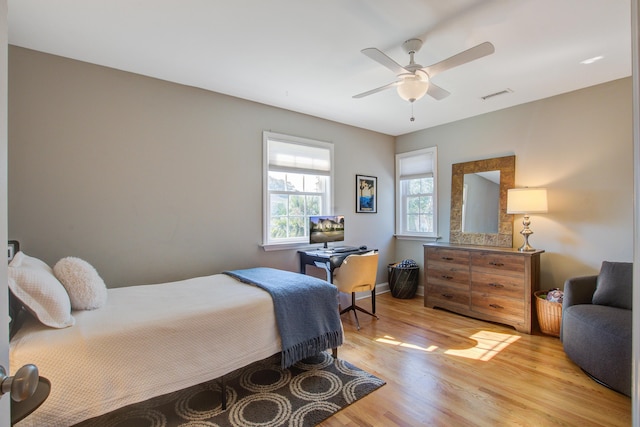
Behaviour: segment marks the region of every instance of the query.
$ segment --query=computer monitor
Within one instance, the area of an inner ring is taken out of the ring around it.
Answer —
[[[323,243],[323,248],[328,248],[327,242],[337,242],[344,241],[345,234],[344,221],[344,216],[335,216],[310,216],[309,221],[309,240],[310,244]]]

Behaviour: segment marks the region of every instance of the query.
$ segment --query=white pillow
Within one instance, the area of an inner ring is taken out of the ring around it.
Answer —
[[[51,268],[41,260],[29,256],[20,251],[13,258],[8,267],[9,278],[8,283],[9,287],[14,294],[39,321],[48,326],[56,328],[64,328],[75,324],[75,320],[71,314],[71,308],[69,296],[63,286],[55,277]]]
[[[107,289],[103,280],[92,265],[82,259],[74,257],[67,257],[58,261],[54,266],[53,271],[55,275],[65,288],[70,298],[71,306],[72,310],[90,310],[100,308],[106,303],[107,297]]]

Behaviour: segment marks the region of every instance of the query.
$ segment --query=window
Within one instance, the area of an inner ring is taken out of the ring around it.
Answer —
[[[263,184],[264,202],[263,209],[264,227],[263,243],[265,250],[276,248],[286,248],[309,242],[309,215],[329,215],[332,209],[333,163],[333,144],[268,132],[263,132],[264,171]]]
[[[437,182],[437,147],[433,147],[396,155],[396,192],[397,196],[396,215],[396,235],[400,236],[424,238],[425,237],[437,237],[437,200],[436,196]]]

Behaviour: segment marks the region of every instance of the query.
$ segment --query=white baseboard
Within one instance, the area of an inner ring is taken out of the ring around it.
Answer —
[[[385,293],[390,292],[390,288],[388,283],[386,281],[385,283],[379,284],[376,285],[376,295],[382,294]]]

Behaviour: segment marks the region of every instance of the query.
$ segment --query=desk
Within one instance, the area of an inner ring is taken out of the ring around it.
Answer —
[[[327,280],[329,283],[333,283],[333,278],[334,270],[340,267],[340,266],[346,257],[353,254],[364,254],[372,251],[377,252],[377,249],[357,249],[352,251],[339,253],[328,251],[321,249],[314,250],[298,251],[300,259],[300,268],[299,272],[302,274],[306,274],[306,266],[311,265],[325,269],[327,273]],[[375,288],[371,291],[372,301],[372,312],[375,313]]]
[[[300,267],[299,272],[302,274],[306,274],[306,265],[312,265],[321,268],[325,268],[327,272],[327,281],[331,284],[333,281],[333,273],[335,269],[340,267],[345,258],[349,255],[356,254],[363,254],[372,251],[377,251],[377,249],[358,249],[351,251],[338,253],[319,249],[315,250],[308,250],[298,251],[300,259]]]

